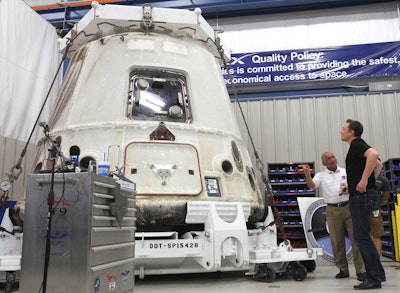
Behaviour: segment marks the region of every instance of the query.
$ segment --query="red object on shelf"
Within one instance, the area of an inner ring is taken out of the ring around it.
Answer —
[[[307,244],[303,243],[294,243],[292,242],[291,244],[293,248],[307,248]]]

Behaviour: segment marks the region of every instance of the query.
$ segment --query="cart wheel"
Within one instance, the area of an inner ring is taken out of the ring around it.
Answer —
[[[299,262],[306,268],[307,272],[311,272],[315,271],[316,267],[316,263],[315,260],[308,260],[304,261]]]
[[[293,278],[294,279],[297,281],[301,281],[305,279],[307,276],[307,269],[300,263],[298,263],[294,262],[289,265],[289,272]]]
[[[256,272],[254,276],[253,276],[257,281],[261,281],[270,283],[274,281],[276,278],[276,274],[274,270],[267,266],[269,265],[266,264],[261,264],[256,266]]]

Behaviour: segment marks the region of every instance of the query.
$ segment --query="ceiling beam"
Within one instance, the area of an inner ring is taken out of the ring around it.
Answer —
[[[109,4],[126,5],[141,6],[146,3],[150,3],[154,7],[186,9],[192,10],[196,8],[201,8],[203,17],[207,19],[242,16],[299,11],[359,5],[387,2],[393,2],[396,0],[303,0],[173,0],[155,1],[149,0],[145,1],[131,0],[96,0],[102,4]],[[79,21],[90,9],[92,1],[69,1],[63,0],[56,3],[31,7],[58,29],[69,30],[75,22]]]

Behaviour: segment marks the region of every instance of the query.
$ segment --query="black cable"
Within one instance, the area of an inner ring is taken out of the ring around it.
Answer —
[[[30,133],[29,137],[23,149],[16,165],[11,168],[11,177],[12,181],[16,180],[21,173],[22,171],[21,166],[22,160],[25,155],[27,151],[27,148],[32,138],[35,129],[38,124],[41,115],[43,111],[48,99],[55,82],[58,75],[60,71],[61,67],[67,56],[69,49],[72,45],[72,41],[68,42],[67,41],[67,46],[62,58],[62,59],[58,67],[55,75],[52,81],[49,89],[47,93],[38,115]],[[16,175],[14,175],[14,169],[20,170],[20,172]]]
[[[268,193],[267,198],[264,198],[264,205],[270,206],[275,216],[276,220],[275,222],[282,233],[285,244],[288,244],[285,232],[282,218],[279,213],[276,207],[274,198],[272,188],[268,179],[264,172],[264,165],[260,159],[257,151],[243,111],[243,110],[239,101],[237,90],[234,84],[231,84],[231,88],[232,88],[236,103],[237,103],[249,138],[251,143],[256,160],[257,164],[257,168],[261,174],[261,178],[264,184],[265,190]],[[232,77],[229,71],[228,65],[224,58],[224,51],[220,42],[219,36],[216,39],[214,43],[217,47],[225,68],[229,79],[232,80]],[[268,215],[265,211],[263,219]]]

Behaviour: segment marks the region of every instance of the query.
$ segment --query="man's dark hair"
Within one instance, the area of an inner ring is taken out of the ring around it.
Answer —
[[[355,137],[360,138],[363,132],[363,126],[359,121],[350,119],[347,119],[346,122],[349,123],[349,127],[348,125],[349,130],[353,130],[354,131],[354,135]]]

